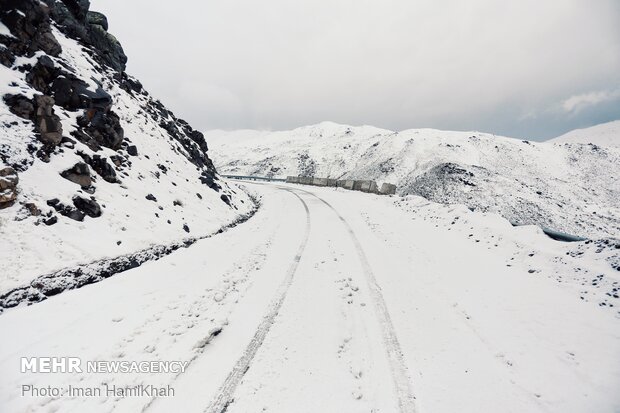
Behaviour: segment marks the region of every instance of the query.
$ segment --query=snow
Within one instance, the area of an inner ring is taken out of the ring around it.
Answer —
[[[267,183],[220,182],[220,191],[199,183],[199,170],[189,162],[183,148],[145,111],[149,97],[121,89],[78,43],[52,29],[64,52],[53,61],[87,82],[91,91],[102,87],[111,94],[126,137],[139,149],[137,157],[103,148],[97,155],[123,154],[132,165],[115,167],[120,183],[110,183],[95,175],[94,187],[104,215],[79,222],[60,216],[57,224],[48,227],[26,212],[22,204],[32,201],[46,214],[50,198],[70,205],[75,194],[90,195],[59,174],[94,151],[79,142],[66,145],[46,163],[32,156],[29,146],[35,138],[31,123],[19,119],[0,103],[0,165],[20,165],[18,203],[0,211],[0,295],[60,269],[132,253],[154,245],[169,245],[212,234],[172,253],[98,282],[0,313],[0,411],[15,412],[280,412],[601,412],[620,412],[620,208],[618,122],[571,133],[550,142],[536,143],[482,133],[417,129],[395,132],[370,126],[355,127],[328,122],[287,131],[211,131],[206,134],[211,156],[222,173],[271,176],[306,175],[371,179],[398,184],[399,196],[380,196],[338,189]],[[183,372],[93,372],[45,374],[19,371],[22,356],[78,357],[83,361],[178,362],[188,367]],[[0,65],[0,94],[35,95],[21,72]],[[111,386],[123,388],[141,385],[174,389],[171,397],[124,397],[104,392]],[[546,237],[540,225],[596,239],[564,244]],[[79,113],[55,108],[67,136],[75,129]],[[60,388],[61,395],[36,397],[23,391],[25,386]],[[249,220],[226,231],[218,231],[253,210],[259,197],[261,207]],[[94,397],[67,393],[69,387],[103,391]],[[38,55],[18,59],[17,65],[37,62]],[[220,198],[224,193],[233,199],[230,205]]]
[[[11,37],[14,37],[11,33],[7,26],[4,23],[0,22],[0,35]]]
[[[600,146],[607,146],[620,147],[620,120],[614,121],[597,125],[587,128],[574,130],[558,137],[552,139],[547,142],[562,144],[560,143],[574,143],[587,144],[591,143]]]
[[[369,179],[397,184],[397,193],[421,195],[433,201],[449,204],[464,204],[473,209],[498,213],[516,224],[533,224],[584,237],[617,237],[620,232],[620,186],[618,182],[620,159],[620,148],[530,142],[478,132],[458,132],[427,129],[414,129],[396,132],[365,126],[356,127],[326,122],[289,131],[268,132],[256,131],[211,131],[205,133],[219,171],[226,174],[275,176],[299,175],[338,178]]]
[[[587,243],[566,244],[550,240],[536,226],[514,227],[497,215],[472,211],[461,205],[440,205],[416,196],[384,197],[337,189],[249,183],[246,189],[260,194],[262,207],[249,222],[169,256],[90,286],[73,290],[34,305],[6,311],[0,318],[0,330],[11,332],[11,339],[0,342],[0,407],[2,411],[209,412],[218,396],[231,397],[226,412],[268,411],[273,412],[386,412],[399,411],[397,383],[376,301],[383,301],[402,352],[401,362],[418,412],[477,412],[481,411],[548,412],[614,412],[620,410],[620,345],[618,299],[604,294],[612,287],[618,289],[619,273],[609,265],[614,246],[590,254]],[[75,356],[86,360],[176,360],[190,363],[184,374],[118,373],[47,374],[19,373],[19,357],[39,355]],[[120,386],[143,384],[174,387],[175,397],[20,397],[21,384],[102,387],[104,383]],[[382,294],[375,298],[366,270],[371,272]],[[276,315],[268,317],[282,292],[284,296]],[[242,379],[226,385],[237,370]],[[252,345],[257,345],[249,359],[243,359]],[[602,274],[603,284],[588,282]]]
[[[0,294],[25,285],[37,277],[64,268],[134,252],[150,246],[178,242],[188,237],[198,237],[213,233],[249,211],[254,203],[242,192],[234,193],[225,185],[217,192],[199,182],[199,172],[183,153],[184,149],[161,128],[156,120],[144,113],[148,97],[128,93],[110,80],[112,74],[95,63],[79,43],[53,27],[54,36],[62,46],[62,54],[53,60],[86,81],[92,91],[101,85],[113,96],[115,112],[120,116],[125,135],[138,149],[139,155],[134,157],[125,154],[132,166],[117,168],[116,172],[121,184],[106,182],[93,172],[97,200],[102,207],[103,215],[98,218],[86,217],[82,223],[61,216],[54,226],[34,225],[38,218],[30,216],[21,208],[20,203],[35,203],[44,214],[52,209],[46,201],[55,198],[68,205],[72,205],[72,197],[77,194],[89,196],[75,184],[61,177],[60,173],[82,160],[77,151],[90,155],[95,153],[78,141],[73,149],[69,146],[45,163],[32,156],[27,146],[36,140],[32,123],[11,114],[4,103],[0,103],[0,145],[6,148],[7,158],[1,163],[26,165],[27,171],[19,171],[18,202],[15,206],[0,211],[0,259],[2,266],[0,273]],[[0,65],[0,94],[20,93],[30,97],[38,93],[27,85],[22,73]],[[81,112],[69,112],[56,107],[56,114],[62,119],[64,136],[69,136]],[[115,151],[105,148],[96,153],[102,156],[116,155]],[[231,207],[220,199],[222,194],[228,194],[232,200]],[[157,203],[144,199],[149,194],[154,194]],[[183,228],[184,224],[190,228],[189,234]],[[34,65],[37,56],[28,60]],[[158,165],[167,168],[164,173]]]

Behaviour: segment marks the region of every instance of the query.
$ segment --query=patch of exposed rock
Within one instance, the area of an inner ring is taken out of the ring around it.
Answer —
[[[17,185],[19,181],[17,173],[13,168],[9,167],[4,168],[0,169],[0,209],[6,208],[13,205],[17,197]]]

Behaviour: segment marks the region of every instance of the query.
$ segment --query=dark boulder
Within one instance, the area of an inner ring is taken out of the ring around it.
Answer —
[[[76,221],[81,222],[83,221],[85,217],[85,213],[69,206],[65,206],[62,210],[58,211],[60,214],[69,218]]]
[[[85,217],[85,213],[71,206],[63,204],[57,199],[56,198],[47,201],[47,204],[53,208],[54,210],[62,215],[67,217],[76,221],[83,221],[84,217]]]
[[[127,147],[127,153],[132,156],[136,156],[138,155],[138,151],[136,146],[135,145],[131,145]]]
[[[102,149],[98,142],[94,138],[83,131],[83,126],[81,123],[81,118],[78,118],[78,125],[82,128],[79,128],[71,132],[71,135],[81,142],[89,147],[93,151],[98,151]]]
[[[55,79],[51,87],[51,91],[57,105],[72,111],[88,108],[89,102],[84,92],[88,88],[85,82],[73,76],[67,75],[68,76],[63,75]]]
[[[25,203],[24,206],[25,208],[31,216],[39,216],[43,213],[41,211],[37,206],[37,205],[31,202],[29,203]]]
[[[79,196],[75,196],[73,199],[73,203],[78,210],[93,218],[100,217],[102,213],[100,205],[93,199],[90,199]]]
[[[86,19],[88,24],[91,25],[96,25],[101,26],[106,32],[108,29],[108,22],[107,18],[104,14],[97,12],[92,11],[88,11],[86,15]]]
[[[55,115],[53,107],[55,103],[52,97],[45,95],[37,95],[35,98],[35,127],[39,135],[40,140],[45,144],[58,145],[62,139],[62,124],[59,117]]]
[[[90,0],[62,0],[62,1],[66,7],[71,13],[75,18],[75,19],[81,23],[86,22],[88,12],[90,5]]]
[[[87,90],[84,94],[88,97],[89,109],[92,111],[98,111],[109,112],[113,103],[112,98],[106,91],[100,87],[94,92]]]
[[[120,149],[124,138],[124,131],[120,124],[120,118],[112,110],[106,113],[102,111],[97,111],[93,113],[89,111],[86,116],[78,120],[78,125],[83,125],[84,132],[94,139],[95,142],[100,145],[115,150]]]
[[[37,90],[45,94],[49,94],[49,85],[58,77],[61,72],[61,70],[55,66],[54,62],[47,56],[45,55],[40,57],[35,65],[26,76],[26,81]]]
[[[66,179],[79,185],[83,188],[86,188],[92,185],[92,181],[89,168],[87,164],[82,162],[78,162],[71,169],[61,172],[61,176]]]
[[[99,155],[95,155],[91,157],[89,155],[82,153],[78,153],[87,164],[92,167],[95,172],[99,175],[106,181],[112,183],[119,183],[114,168],[108,163],[106,158],[104,158]]]
[[[24,119],[32,120],[33,118],[35,109],[32,101],[26,97],[22,95],[14,95],[8,94],[3,97],[4,101],[7,105],[12,113]]]
[[[88,89],[88,85],[83,81],[72,75],[64,74],[53,81],[50,89],[57,105],[72,111],[80,109],[89,109],[89,118],[94,117],[95,113],[100,110],[105,112],[109,111],[112,104],[112,97],[100,87],[94,92]]]

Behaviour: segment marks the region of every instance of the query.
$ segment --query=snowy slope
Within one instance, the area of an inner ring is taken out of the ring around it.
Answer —
[[[600,146],[609,146],[620,147],[620,120],[614,121],[597,125],[587,128],[574,130],[548,141],[554,143],[577,143],[586,144],[591,143]]]
[[[498,213],[516,224],[535,224],[587,237],[617,237],[620,232],[620,185],[617,178],[620,173],[620,148],[531,142],[476,132],[456,132],[422,129],[394,132],[367,126],[355,127],[325,122],[289,131],[274,132],[248,131],[236,132],[212,131],[206,133],[218,168],[221,173],[275,176],[308,175],[337,178],[349,177],[391,182],[397,184],[400,195],[415,194],[437,202],[449,204],[464,204],[473,209]]]
[[[142,88],[141,84],[117,68],[119,61],[109,62],[110,50],[98,50],[85,34],[75,35],[76,31],[92,30],[96,33],[103,32],[118,54],[122,54],[113,37],[104,31],[101,15],[79,8],[71,27],[65,20],[63,26],[46,16],[58,17],[65,3],[26,1],[13,3],[15,9],[2,9],[0,37],[0,102],[0,171],[11,167],[20,180],[14,191],[16,199],[0,206],[0,295],[11,289],[25,285],[34,278],[62,268],[129,253],[154,245],[175,243],[187,238],[207,235],[234,221],[253,207],[252,202],[245,194],[234,191],[218,178],[207,154],[207,147],[201,134],[176,117]],[[28,37],[34,24],[45,39]],[[37,100],[42,97],[48,100],[45,107]]]

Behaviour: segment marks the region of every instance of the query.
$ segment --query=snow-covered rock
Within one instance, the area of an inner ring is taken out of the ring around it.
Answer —
[[[206,131],[220,173],[269,176],[310,175],[333,178],[371,179],[397,184],[399,195],[421,195],[432,201],[448,204],[463,204],[474,210],[498,213],[516,224],[534,224],[577,235],[596,238],[617,237],[620,233],[620,183],[620,148],[593,145],[541,143],[476,132],[457,132],[428,129],[415,129],[396,132],[368,126],[356,127],[325,122],[317,125],[303,127],[290,131],[271,132],[257,131]]]
[[[156,245],[177,245],[187,238],[199,238],[234,222],[253,208],[252,200],[220,180],[207,153],[207,145],[202,134],[177,117],[149,94],[138,81],[124,72],[126,58],[118,41],[108,32],[106,16],[89,11],[89,1],[0,0],[0,170],[4,172],[0,211],[0,295],[11,289],[24,286],[34,278],[65,268],[135,253]]]

